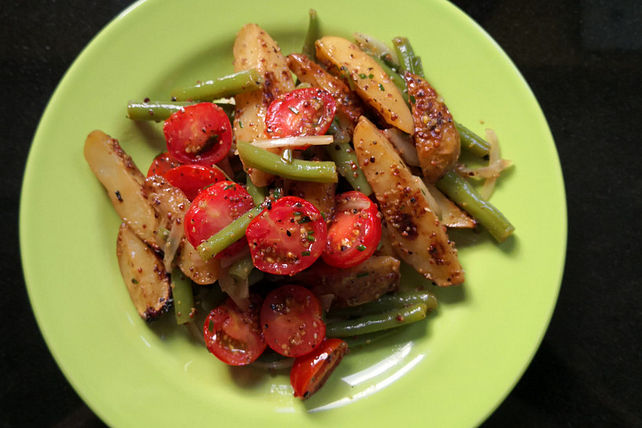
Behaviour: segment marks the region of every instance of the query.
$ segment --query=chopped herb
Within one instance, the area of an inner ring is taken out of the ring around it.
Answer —
[[[361,244],[356,248],[360,251],[364,251],[368,248],[365,245]]]
[[[304,251],[300,254],[303,256],[310,256],[311,254],[311,252],[309,251]]]
[[[369,74],[368,78],[373,79],[374,77],[374,75],[373,74]]]
[[[414,96],[412,95],[410,95],[409,98],[410,102],[414,104],[415,102],[416,104],[416,100]]]
[[[360,73],[359,76],[360,78],[365,79],[367,77],[364,73]]]
[[[208,329],[210,332],[214,330],[214,324],[212,320],[210,320],[208,325]]]
[[[134,284],[138,284],[139,282],[137,279],[133,278],[132,277],[131,282]]]
[[[235,184],[230,184],[226,186],[225,186],[223,190],[228,190],[232,188],[235,188]]]
[[[357,274],[357,278],[359,278],[364,277],[369,275],[369,272],[361,272]]]
[[[299,221],[298,219],[298,224],[302,224],[307,223],[312,221],[310,217],[308,216],[303,216]]]
[[[314,231],[309,231],[307,236],[307,240],[310,242],[315,242]]]
[[[292,214],[295,216],[300,216],[303,214],[301,213],[302,212],[296,211]]]
[[[243,125],[242,121],[237,122],[239,123],[239,127],[242,129],[243,129]]]
[[[385,88],[384,87],[380,82],[379,85],[378,84],[380,90],[383,91],[385,91]]]
[[[291,106],[287,108],[292,112],[297,115],[299,114],[299,111],[293,107],[292,108]]]

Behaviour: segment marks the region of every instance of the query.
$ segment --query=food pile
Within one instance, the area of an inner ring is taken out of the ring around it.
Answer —
[[[129,119],[161,122],[168,149],[154,159],[145,177],[115,139],[97,129],[87,136],[84,151],[87,162],[107,192],[122,221],[117,237],[117,255],[122,276],[138,313],[146,321],[154,320],[173,309],[177,323],[199,331],[209,352],[228,365],[252,365],[289,370],[295,397],[307,398],[321,387],[347,352],[393,333],[400,327],[423,319],[438,304],[434,295],[421,287],[400,288],[400,266],[404,262],[438,286],[458,285],[464,282],[464,271],[446,229],[485,227],[497,241],[504,241],[515,229],[488,201],[496,178],[510,163],[500,158],[495,137],[491,133],[487,142],[454,120],[444,101],[424,77],[421,63],[406,38],[394,38],[392,47],[363,34],[355,34],[355,41],[318,34],[317,15],[311,10],[309,27],[302,52],[284,56],[276,42],[256,24],[247,24],[238,32],[233,49],[235,74],[175,90],[168,102],[130,102],[128,108]],[[462,164],[462,153],[489,163],[477,169]],[[479,193],[467,179],[484,180]]]

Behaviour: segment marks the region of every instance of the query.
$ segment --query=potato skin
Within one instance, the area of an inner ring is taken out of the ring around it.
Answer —
[[[413,176],[384,134],[363,116],[356,127],[353,140],[358,162],[374,192],[385,221],[388,234],[397,255],[420,273],[440,286],[459,284],[464,281],[464,273],[458,260],[456,250],[448,239],[445,228],[431,209],[417,182],[417,177]]]
[[[363,107],[360,98],[340,79],[329,73],[306,56],[302,54],[290,54],[287,58],[289,69],[296,75],[300,81],[325,90],[333,96],[337,102],[337,114],[343,122],[351,124],[350,131],[356,124],[359,118],[363,113]]]
[[[318,60],[344,75],[348,80],[354,84],[355,92],[368,104],[378,112],[387,123],[409,134],[414,131],[412,114],[406,104],[401,93],[391,79],[373,58],[358,48],[358,46],[343,38],[331,36],[326,36],[316,41],[316,52]]]
[[[255,24],[245,24],[237,35],[233,48],[235,72],[255,68],[261,76],[263,81],[263,89],[244,93],[235,96],[236,109],[233,126],[236,140],[249,142],[267,138],[265,131],[265,117],[268,105],[280,95],[293,90],[295,86],[287,62],[278,45],[262,28]],[[249,167],[247,171],[253,183],[260,187],[266,186],[273,180],[273,176],[264,172]]]
[[[426,80],[416,75],[406,72],[403,77],[406,83],[414,121],[414,131],[413,138],[424,177],[429,183],[433,184],[455,165],[460,153],[460,138],[454,124],[453,118],[446,105],[441,101],[439,96]]]
[[[138,313],[143,320],[148,321],[154,320],[168,311],[171,301],[171,287],[169,278],[158,255],[149,247],[128,227],[126,223],[121,223],[117,239],[117,257],[122,277],[127,288],[131,299]]]
[[[125,153],[117,140],[99,130],[94,130],[87,136],[84,147],[84,156],[91,169],[104,187],[116,211],[121,218],[131,229],[139,237],[149,245],[156,249],[160,248],[157,243],[157,232],[159,224],[154,211],[142,193],[142,187],[145,177],[136,166],[130,156]]]
[[[162,176],[152,176],[145,179],[143,187],[143,193],[154,208],[162,222],[166,222],[165,227],[170,230],[173,222],[179,226],[183,226],[184,216],[190,206],[190,202],[181,190],[171,185]],[[181,271],[194,282],[201,285],[211,284],[217,281],[220,272],[220,265],[218,260],[213,258],[204,261],[193,246],[183,236],[175,262]]]
[[[293,280],[311,289],[317,296],[330,295],[335,296],[331,307],[336,308],[350,306],[357,306],[377,299],[386,293],[398,290],[400,279],[400,261],[394,257],[384,256],[372,256],[361,264],[348,269],[330,267],[322,262],[318,262],[310,268],[294,276]]]

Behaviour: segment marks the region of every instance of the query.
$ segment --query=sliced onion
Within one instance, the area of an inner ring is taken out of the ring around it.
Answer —
[[[390,55],[392,62],[398,64],[399,60],[396,53],[391,49],[387,45],[381,41],[366,34],[358,32],[355,32],[353,35],[355,40],[360,48],[365,52],[380,58],[385,55]]]
[[[249,307],[249,283],[247,279],[241,280],[236,280],[230,276],[227,270],[217,279],[222,291],[226,293],[242,311],[246,311]]]
[[[399,153],[403,160],[410,166],[420,166],[416,148],[411,136],[395,128],[390,128],[383,131],[383,132]]]
[[[165,269],[168,273],[172,273],[172,267],[173,261],[176,255],[184,235],[184,229],[183,225],[178,223],[174,222],[170,231],[163,250],[164,250],[163,262]]]
[[[501,156],[497,137],[494,131],[490,129],[486,129],[486,138],[489,143],[489,166],[497,164],[501,160]],[[494,190],[496,180],[499,176],[500,171],[498,171],[496,175],[487,178],[482,186],[480,190],[480,194],[484,199],[488,200],[491,196]]]
[[[440,209],[441,214],[439,218],[442,223],[448,227],[453,228],[474,228],[476,224],[475,220],[470,217],[466,212],[462,210],[449,199],[440,191],[434,185],[423,182],[438,205]]]
[[[289,137],[275,139],[257,140],[251,143],[255,146],[262,148],[278,148],[289,147],[291,148],[312,145],[330,145],[333,141],[333,135],[322,135],[320,136],[311,136]]]

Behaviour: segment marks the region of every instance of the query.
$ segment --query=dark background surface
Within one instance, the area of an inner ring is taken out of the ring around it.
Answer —
[[[458,0],[454,2],[480,24],[502,46],[529,82],[546,116],[557,145],[566,184],[569,220],[567,260],[559,299],[550,327],[531,365],[510,395],[487,421],[484,426],[642,426],[642,359],[641,220],[640,137],[642,133],[642,7],[639,1],[560,0],[551,2],[498,0],[492,1]],[[18,241],[19,196],[25,161],[38,120],[62,75],[92,37],[131,2],[123,0],[81,1],[3,1],[0,11],[0,51],[2,88],[0,198],[2,236],[6,244],[0,247],[1,288],[0,325],[0,423],[4,426],[101,426],[100,420],[84,404],[59,371],[40,334],[28,301],[21,268]]]

